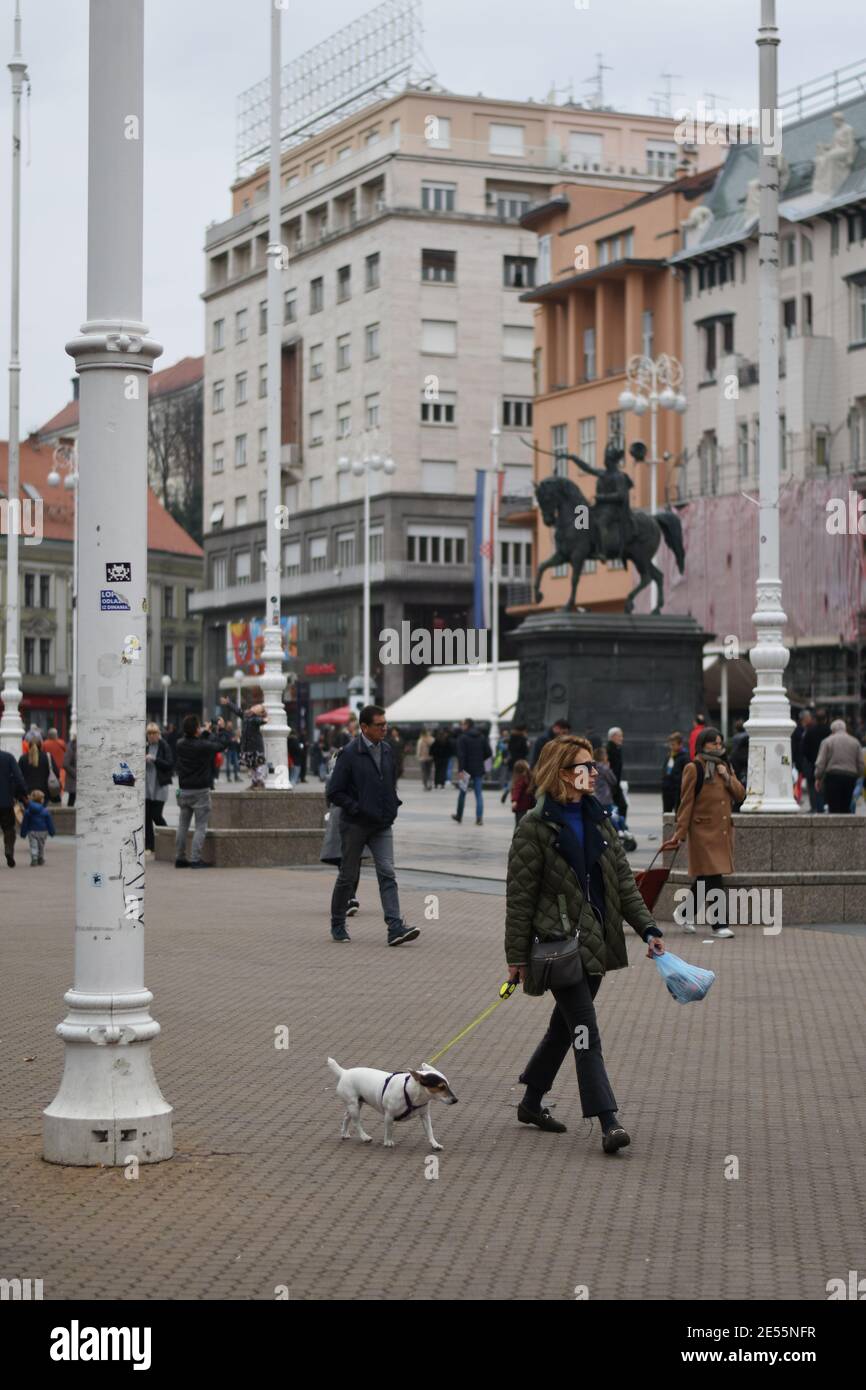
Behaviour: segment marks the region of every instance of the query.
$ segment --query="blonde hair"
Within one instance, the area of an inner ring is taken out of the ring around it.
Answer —
[[[155,733],[161,737],[161,732],[159,726],[154,722],[148,722],[146,726],[146,736],[152,733]]]
[[[39,803],[44,803],[44,794],[40,789],[35,789],[30,792],[30,799]]]
[[[544,746],[533,771],[533,784],[536,795],[549,794],[556,800],[564,800],[566,790],[569,784],[564,773],[564,768],[578,751],[587,751],[592,759],[593,749],[591,742],[583,736],[567,734],[548,741]]]
[[[41,746],[41,740],[38,741],[34,738],[29,739],[28,756],[29,766],[38,767],[40,762]]]
[[[512,771],[511,788],[513,790],[518,779],[526,777],[530,774],[529,763],[525,760],[521,759],[514,762]]]

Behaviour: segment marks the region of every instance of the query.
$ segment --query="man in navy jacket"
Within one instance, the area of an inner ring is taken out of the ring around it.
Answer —
[[[346,912],[358,878],[361,856],[366,845],[374,859],[383,911],[388,930],[387,945],[396,947],[420,936],[419,928],[409,928],[402,918],[394,866],[392,826],[401,804],[396,792],[396,770],[393,752],[385,736],[387,725],[384,708],[369,704],[360,712],[360,732],[341,752],[329,781],[327,799],[341,809],[341,863],[331,903],[331,934],[334,941],[347,942],[351,939],[346,929]]]
[[[12,754],[0,750],[0,827],[2,827],[6,860],[8,867],[15,867],[14,853],[16,833],[16,823],[13,804],[17,800],[26,804],[29,792],[17,761]]]

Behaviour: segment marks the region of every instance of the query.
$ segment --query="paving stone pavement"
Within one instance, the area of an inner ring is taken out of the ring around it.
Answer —
[[[72,979],[72,842],[53,841],[44,869],[0,869],[3,999],[0,1046],[0,1277],[42,1278],[45,1298],[272,1299],[281,1285],[293,1299],[573,1299],[580,1284],[592,1299],[826,1299],[826,1280],[866,1269],[866,935],[785,930],[777,938],[743,927],[734,941],[706,944],[671,927],[668,944],[719,974],[707,999],[699,1005],[677,1006],[645,956],[645,947],[630,933],[630,965],[601,986],[599,1013],[604,1051],[632,1148],[607,1158],[580,1116],[574,1070],[568,1058],[557,1081],[555,1113],[570,1126],[566,1136],[545,1135],[516,1124],[517,1075],[546,1023],[547,1003],[515,995],[442,1059],[461,1104],[435,1108],[438,1178],[419,1122],[410,1119],[396,1128],[397,1147],[382,1148],[382,1118],[365,1119],[374,1142],[339,1140],[341,1109],[324,1059],[394,1069],[423,1062],[495,998],[502,977],[502,898],[467,891],[440,891],[413,874],[403,905],[410,920],[423,926],[419,942],[389,951],[372,880],[362,879],[362,913],[350,923],[352,945],[336,947],[326,933],[332,871],[321,870],[219,870],[180,876],[170,865],[147,866],[147,981],[163,1033],[153,1052],[163,1092],[174,1106],[175,1159],[142,1168],[134,1181],[123,1170],[63,1169],[41,1161],[41,1109],[56,1093],[62,1045],[53,1033]],[[424,893],[439,891],[439,920],[424,921]],[[290,1047],[274,1047],[275,1029],[289,1028]]]

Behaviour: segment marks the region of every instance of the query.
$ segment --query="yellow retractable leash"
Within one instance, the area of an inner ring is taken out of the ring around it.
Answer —
[[[484,1010],[484,1011],[445,1046],[430,1059],[431,1065],[493,1012],[501,1003],[512,995],[517,987],[518,981],[507,981],[501,986],[498,999]]]

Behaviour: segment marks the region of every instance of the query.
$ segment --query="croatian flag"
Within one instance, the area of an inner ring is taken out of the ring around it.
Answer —
[[[503,476],[501,470],[496,476],[490,469],[477,469],[476,474],[476,485],[474,531],[474,625],[476,629],[488,629],[491,624],[491,574],[493,551],[493,510],[496,503],[496,480],[501,495]]]

